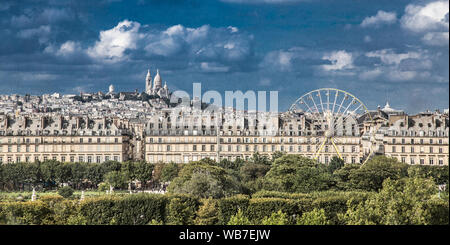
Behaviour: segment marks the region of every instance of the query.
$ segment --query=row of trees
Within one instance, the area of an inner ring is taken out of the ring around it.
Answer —
[[[149,184],[156,184],[167,181],[177,174],[179,166],[173,163],[167,164],[152,164],[144,162],[122,162],[108,161],[101,163],[63,163],[51,160],[50,161],[29,163],[13,163],[0,165],[0,190],[5,191],[9,191],[28,190],[32,188],[41,188],[45,190],[50,190],[55,189],[64,184],[67,184],[76,190],[97,189],[100,183],[105,182],[116,188],[127,188],[127,183],[134,181],[140,181],[144,189]]]
[[[223,161],[219,163],[209,160],[205,160],[185,165],[169,186],[169,192],[176,193],[190,194],[204,198],[208,197],[219,198],[236,194],[251,194],[262,190],[277,191],[293,193],[307,193],[330,190],[343,191],[351,191],[355,190],[372,192],[379,191],[385,179],[397,180],[408,177],[431,178],[436,185],[444,184],[448,186],[449,172],[448,166],[412,166],[399,162],[395,159],[382,156],[375,157],[363,165],[357,164],[345,164],[338,158],[333,158],[329,165],[317,164],[314,160],[297,155],[281,155],[271,160],[256,154],[248,163]]]
[[[379,191],[382,187],[383,181],[387,179],[396,180],[408,177],[430,178],[438,185],[444,184],[448,185],[449,173],[448,166],[428,166],[416,165],[412,166],[399,162],[395,159],[382,156],[376,156],[363,165],[357,164],[344,164],[341,159],[334,157],[328,165],[318,164],[314,160],[297,155],[286,155],[278,152],[270,159],[257,153],[249,160],[224,161],[216,162],[210,159],[206,159],[186,164],[165,163],[153,164],[142,162],[120,162],[109,161],[102,163],[62,163],[55,161],[50,161],[30,163],[15,163],[0,165],[0,190],[22,190],[34,187],[41,187],[45,189],[54,189],[65,183],[75,189],[97,189],[100,183],[105,182],[117,189],[126,189],[131,182],[140,182],[143,189],[162,183],[170,183],[168,189],[170,193],[189,194],[202,198],[219,198],[239,194],[250,194],[263,190],[288,192],[293,193],[308,193],[316,191],[336,190],[349,191],[355,190],[370,191]]]

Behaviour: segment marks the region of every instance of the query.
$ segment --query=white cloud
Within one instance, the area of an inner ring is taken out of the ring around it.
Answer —
[[[292,69],[292,60],[298,56],[297,52],[294,51],[296,50],[287,50],[289,51],[282,50],[278,50],[276,51],[272,51],[267,54],[262,62],[262,66],[282,71],[288,71]]]
[[[73,19],[74,16],[73,13],[65,9],[47,8],[40,13],[38,19],[47,23],[52,23],[65,20],[69,20]]]
[[[229,29],[231,33],[234,33],[239,31],[239,29],[237,27],[229,26],[226,28]]]
[[[397,53],[391,49],[385,49],[365,53],[365,56],[372,58],[380,58],[381,63],[372,65],[378,67],[374,70],[363,71],[359,76],[362,80],[371,80],[379,77],[383,77],[387,80],[397,82],[410,81],[416,79],[436,81],[440,78],[437,76],[433,75],[429,72],[433,70],[433,63],[430,56],[427,51],[421,50],[417,50],[401,53]]]
[[[239,32],[237,28],[231,26],[227,27],[215,28],[206,25],[196,28],[188,28],[181,25],[175,25],[162,30],[153,29],[149,26],[132,21],[124,20],[111,29],[100,31],[99,38],[96,42],[85,49],[82,48],[79,42],[70,40],[59,46],[54,44],[48,45],[43,52],[59,56],[68,56],[74,54],[82,54],[78,57],[86,55],[94,60],[111,63],[147,58],[153,62],[158,61],[166,62],[170,65],[176,63],[175,67],[195,67],[204,72],[224,72],[232,69],[236,70],[245,69],[245,65],[253,56],[252,44],[253,36]]]
[[[375,68],[377,69],[362,72],[359,76],[360,79],[365,80],[372,80],[378,77],[383,74],[383,71],[379,68]]]
[[[436,46],[445,46],[449,44],[449,32],[430,32],[426,34],[425,34],[423,38],[422,39],[423,42],[429,45]]]
[[[40,25],[45,25],[62,21],[75,19],[73,18],[75,17],[74,13],[69,10],[65,9],[47,8],[43,9],[35,8],[26,8],[21,15],[16,15],[12,16],[11,21],[11,25],[15,27],[26,27]]]
[[[202,62],[201,61],[200,67],[202,71],[207,72],[228,72],[230,68],[216,63]]]
[[[341,70],[353,68],[353,59],[352,54],[345,51],[346,50],[341,50],[339,51],[335,51],[323,56],[322,59],[331,61],[331,64],[323,65],[321,66],[324,70],[329,71],[337,70]]]
[[[51,31],[51,27],[48,25],[42,25],[41,27],[35,28],[25,29],[18,32],[17,35],[20,38],[26,39],[34,37],[38,37],[41,44],[47,42],[48,40],[48,35],[49,35]]]
[[[146,36],[144,41],[146,46],[144,48],[148,56],[180,57],[184,56],[201,61],[215,61],[227,63],[244,60],[251,55],[251,47],[250,42],[253,38],[247,35],[239,34],[237,28],[235,29],[229,27],[225,28],[213,28],[207,25],[196,28],[187,28],[181,25],[171,26],[165,31],[155,33]]]
[[[401,23],[404,28],[414,32],[424,32],[436,30],[448,29],[449,25],[448,21],[449,5],[449,1],[436,1],[427,4],[424,6],[412,4],[406,6],[405,11],[405,15],[401,19]]]
[[[396,81],[407,81],[416,78],[417,74],[417,72],[415,71],[405,71],[393,70],[388,73],[388,76],[391,80]]]
[[[118,25],[111,29],[100,32],[99,38],[100,40],[95,43],[95,45],[87,50],[87,54],[91,57],[97,59],[102,59],[112,61],[118,61],[127,58],[126,51],[129,50],[133,50],[137,49],[137,42],[143,37],[139,33],[140,23],[126,20],[118,23]]]
[[[413,58],[418,59],[416,58],[421,58],[421,54],[417,52],[397,53],[396,53],[391,49],[382,49],[384,50],[380,50],[369,52],[365,54],[367,57],[378,58],[385,64],[391,65],[395,64],[396,65],[400,64],[401,61],[406,59]]]
[[[367,17],[362,21],[361,26],[361,27],[378,26],[382,25],[383,24],[392,24],[396,22],[397,18],[396,13],[394,12],[387,12],[380,10],[379,10],[375,16]]]
[[[66,41],[68,42],[63,43],[60,47],[56,54],[61,56],[65,56],[73,54],[81,50],[81,47],[79,43],[71,41]]]
[[[425,5],[419,5],[411,4],[406,7],[404,16],[401,19],[401,24],[403,28],[417,34],[423,35],[422,40],[426,45],[440,46],[444,46],[448,45],[449,39],[449,31],[448,33],[449,25],[449,0],[445,1],[437,1],[431,2]]]

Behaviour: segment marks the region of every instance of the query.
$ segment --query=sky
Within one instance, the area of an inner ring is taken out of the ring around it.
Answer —
[[[437,0],[420,1],[390,0],[364,1],[344,0],[121,0],[86,1],[82,0],[0,0],[0,94],[33,94],[52,93],[73,94],[83,92],[106,91],[111,83],[117,91],[143,91],[148,68],[154,77],[157,68],[171,91],[182,90],[192,93],[192,82],[202,82],[202,91],[217,90],[222,94],[226,91],[279,91],[279,110],[286,110],[301,95],[318,88],[338,88],[355,95],[371,110],[389,103],[391,107],[412,113],[449,108],[449,2]]]

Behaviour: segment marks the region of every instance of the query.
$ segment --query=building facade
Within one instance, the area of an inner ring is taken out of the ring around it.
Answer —
[[[276,152],[284,152],[288,154],[296,154],[315,159],[326,164],[335,156],[341,157],[345,163],[362,163],[374,155],[383,154],[408,164],[433,165],[449,165],[449,112],[425,112],[415,115],[408,115],[402,111],[393,109],[387,102],[385,107],[360,115],[349,117],[345,114],[345,120],[333,129],[333,137],[327,136],[329,124],[323,117],[298,111],[276,112],[237,111],[233,108],[216,108],[211,112],[207,112],[198,101],[191,101],[190,105],[171,106],[164,101],[170,98],[170,92],[166,84],[162,87],[162,80],[158,70],[154,80],[148,70],[145,80],[145,93],[133,92],[124,92],[116,93],[112,84],[106,94],[99,92],[94,94],[64,95],[21,96],[17,95],[0,96],[0,163],[27,162],[53,160],[64,162],[79,162],[98,163],[110,160],[118,161],[143,160],[151,163],[162,162],[186,163],[206,158],[217,160],[249,159],[256,152],[269,157]]]

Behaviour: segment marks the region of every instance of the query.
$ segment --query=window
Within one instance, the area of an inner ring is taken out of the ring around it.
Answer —
[[[193,151],[197,151],[197,145],[193,145]]]
[[[424,163],[424,159],[422,157],[420,160],[420,164],[423,165]]]
[[[439,165],[443,165],[443,159],[439,159],[439,161],[438,159]],[[0,162],[1,162],[1,161],[0,160]]]
[[[401,157],[401,161],[402,163],[406,163],[406,157]]]
[[[213,145],[210,146],[210,151],[215,151],[215,146]]]
[[[432,153],[433,153],[433,147],[429,147],[429,152]]]
[[[439,148],[439,153],[443,153],[443,148]]]
[[[75,157],[74,156],[70,156],[70,162],[74,162],[75,161]]]
[[[415,158],[410,158],[410,164],[413,165],[415,164],[414,159]]]
[[[396,147],[394,146],[392,146],[392,152],[395,153],[396,151]]]
[[[405,153],[405,147],[403,146],[401,147],[402,153]]]
[[[62,156],[61,158],[61,162],[65,162],[66,160],[65,156]]]
[[[88,156],[87,159],[88,163],[91,163],[92,161],[92,156]]]
[[[79,162],[84,162],[84,157],[83,156],[79,156]]]

